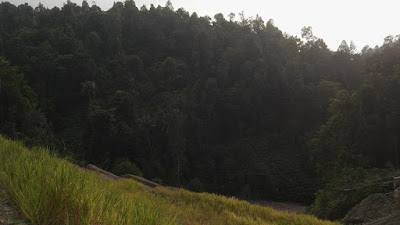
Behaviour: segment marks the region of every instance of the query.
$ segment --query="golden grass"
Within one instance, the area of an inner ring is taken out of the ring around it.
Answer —
[[[94,224],[116,224],[235,224],[339,224],[333,222],[323,221],[309,215],[299,215],[276,211],[267,207],[252,205],[247,202],[207,193],[195,193],[184,190],[171,190],[161,187],[150,189],[132,180],[125,179],[114,181],[103,179],[96,175],[84,171],[72,164],[53,156],[45,148],[36,148],[29,151],[19,143],[7,140],[0,136],[0,186],[6,189],[14,203],[19,207],[23,215],[34,224],[56,225],[61,224]]]

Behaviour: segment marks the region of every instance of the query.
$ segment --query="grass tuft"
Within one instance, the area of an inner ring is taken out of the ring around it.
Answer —
[[[315,224],[338,224],[333,222],[323,221],[309,215],[299,215],[276,211],[267,207],[252,205],[247,202],[207,193],[194,193],[184,190],[171,190],[160,187],[150,189],[132,180],[125,179],[114,181],[103,179],[94,174],[86,172],[78,167],[51,154],[47,148],[36,148],[29,150],[19,143],[7,140],[0,136],[0,186],[5,189],[25,217],[34,224],[53,225],[71,224],[76,225],[92,225],[163,224]]]

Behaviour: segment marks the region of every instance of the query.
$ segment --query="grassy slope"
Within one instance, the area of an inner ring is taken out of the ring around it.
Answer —
[[[308,215],[297,215],[276,211],[270,208],[252,205],[247,202],[206,193],[200,194],[182,190],[173,191],[162,188],[150,189],[132,180],[123,180],[115,181],[100,179],[97,175],[85,172],[74,165],[50,155],[46,149],[40,148],[33,149],[29,151],[19,143],[7,140],[0,136],[0,186],[6,189],[12,199],[19,207],[24,215],[35,224],[148,224],[336,224],[331,222],[322,221]]]

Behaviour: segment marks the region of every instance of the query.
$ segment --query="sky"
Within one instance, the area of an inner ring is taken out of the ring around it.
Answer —
[[[274,19],[274,24],[282,31],[289,34],[300,37],[301,28],[305,26],[312,26],[314,35],[323,39],[330,49],[337,50],[342,40],[346,40],[349,44],[352,40],[356,45],[359,51],[366,45],[373,47],[377,45],[382,45],[384,38],[390,35],[399,35],[400,31],[398,11],[400,7],[400,0],[365,0],[361,1],[357,0],[304,0],[300,1],[292,0],[248,0],[244,1],[230,0],[171,0],[175,9],[182,8],[191,13],[195,12],[200,16],[209,15],[212,19],[216,13],[222,13],[227,17],[232,12],[236,14],[238,19],[238,14],[243,11],[245,16],[254,18],[257,14],[261,16],[266,23],[270,19]],[[40,2],[47,7],[51,7],[56,6],[61,7],[66,0],[7,0],[10,2],[17,5],[27,2],[33,6],[37,6]],[[167,0],[136,0],[135,2],[138,7],[151,4],[164,6]],[[94,0],[94,2],[104,10],[109,9],[113,4],[114,0]],[[83,0],[70,0],[80,5]],[[87,1],[91,5],[93,0]]]

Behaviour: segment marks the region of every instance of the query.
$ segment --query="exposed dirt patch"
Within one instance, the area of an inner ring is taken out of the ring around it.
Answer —
[[[152,189],[159,189],[156,192],[164,193],[167,190],[172,191],[178,188],[164,186],[141,177],[129,174],[124,175],[120,177],[113,174],[98,167],[94,165],[89,164],[86,168],[83,168],[85,171],[95,173],[102,177],[106,179],[116,180],[121,179],[131,179],[143,184],[146,187]],[[249,201],[250,203],[268,207],[270,207],[276,210],[299,214],[306,214],[308,208],[309,207],[294,203],[272,202],[268,201]]]
[[[84,170],[88,172],[93,172],[106,179],[117,180],[122,178],[112,173],[102,169],[94,165],[90,164],[88,164]]]
[[[151,188],[161,187],[163,186],[159,184],[148,180],[142,177],[134,175],[128,174],[124,175],[123,174],[122,178],[131,179],[143,184],[144,185]]]
[[[286,211],[291,213],[302,214],[306,214],[308,209],[308,207],[306,206],[294,203],[275,202],[263,201],[250,201],[250,203],[259,205],[264,206],[270,207],[276,210],[282,211]]]
[[[30,224],[25,221],[25,220],[11,203],[11,202],[5,190],[4,190],[0,188],[0,225],[26,225]]]

